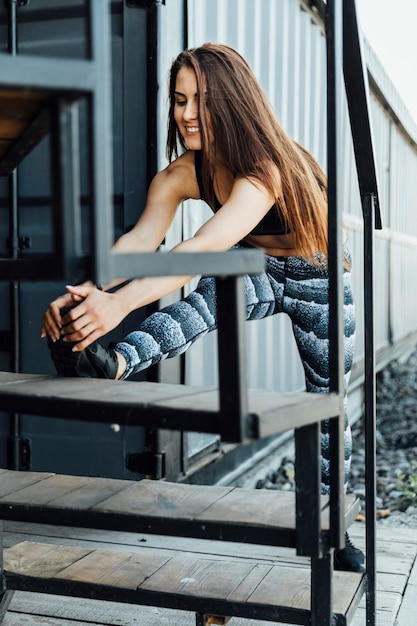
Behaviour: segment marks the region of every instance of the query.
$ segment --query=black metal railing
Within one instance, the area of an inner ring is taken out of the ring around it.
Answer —
[[[356,13],[355,0],[328,0],[327,4],[312,0],[323,14],[326,28],[328,85],[327,90],[329,203],[329,290],[330,392],[338,395],[339,403],[331,422],[331,535],[327,546],[322,546],[320,540],[320,522],[316,506],[310,506],[311,516],[307,519],[297,519],[309,544],[305,553],[312,556],[312,611],[314,624],[331,625],[332,616],[332,548],[341,548],[344,540],[344,466],[343,459],[344,379],[343,320],[340,314],[343,302],[342,211],[340,199],[341,177],[339,104],[344,81],[364,215],[365,299],[365,391],[367,510],[367,624],[375,624],[375,374],[373,332],[373,229],[381,227],[377,181],[369,111],[367,77]],[[110,110],[103,105],[110,102],[108,41],[103,34],[108,30],[108,18],[100,3],[95,0],[90,5],[95,12],[92,21],[91,47],[93,59],[100,59],[102,71],[98,79],[80,62],[60,62],[59,66],[44,60],[52,87],[87,94],[89,99],[92,141],[90,172],[92,183],[93,208],[91,277],[106,283],[115,276],[128,276],[126,263],[134,274],[135,262],[128,255],[116,257],[108,254],[113,233],[111,197],[111,153]],[[61,183],[56,190],[56,250],[63,249],[59,276],[67,276],[79,268],[83,259],[79,248],[76,206],[78,202],[78,170],[74,109],[60,101],[52,114],[56,154],[66,149],[70,155],[58,172]],[[218,348],[222,356],[220,403],[230,418],[231,430],[224,438],[239,441],[245,438],[245,418],[248,414],[243,354],[240,349],[244,346],[242,313],[243,308],[241,279],[236,279],[232,288],[224,282],[219,283],[219,297],[230,298],[229,304],[219,310],[220,337],[234,335],[234,353],[224,340]],[[296,437],[296,446],[309,444],[315,455],[310,484],[304,483],[305,492],[317,503],[320,488],[319,447],[319,423],[304,427]],[[39,68],[28,59],[23,59],[19,66],[19,80],[36,88],[45,87]],[[14,280],[32,278],[30,261],[18,268],[7,260],[0,262],[0,279],[10,272]],[[4,57],[2,71],[8,85],[16,88],[17,80],[14,66]],[[149,262],[149,275],[158,273],[159,258],[142,255],[140,260],[142,273]],[[184,258],[176,254],[176,272],[187,275],[187,269],[179,270]],[[86,82],[81,84],[76,67],[86,69]],[[33,270],[39,279],[40,264]],[[49,269],[50,259],[41,268]],[[234,310],[234,316],[229,315],[231,306]]]
[[[364,221],[364,240],[363,244],[364,266],[364,341],[365,352],[364,385],[365,459],[366,491],[366,562],[367,584],[367,625],[374,625],[376,618],[376,518],[375,512],[376,490],[375,480],[376,456],[375,434],[376,410],[373,286],[374,229],[382,229],[379,199],[377,172],[375,162],[370,114],[368,75],[364,56],[362,34],[359,27],[355,0],[311,0],[307,3],[314,9],[326,27],[328,63],[328,153],[329,205],[330,209],[337,203],[338,183],[343,175],[338,167],[337,153],[338,115],[341,90],[338,84],[338,66],[342,57],[343,75]],[[332,318],[329,331],[334,334],[330,357],[337,375],[340,370],[336,365],[340,356],[338,348],[340,335],[336,320]],[[340,529],[339,520],[340,503],[334,499],[331,508],[334,529]],[[329,246],[329,267],[337,267],[340,257],[337,252],[337,246]],[[330,215],[329,228],[329,239],[339,237],[338,224],[333,222],[339,218]],[[339,468],[340,460],[335,445],[332,452],[333,465]],[[340,485],[339,469],[332,479],[332,485]],[[340,430],[334,425],[333,442],[340,438]],[[337,284],[330,288],[337,298]],[[331,383],[332,388],[337,389],[338,382],[334,379]],[[329,211],[338,215],[342,211]]]
[[[358,26],[357,12],[355,0],[343,0],[343,69],[345,86],[363,214],[364,224],[364,241],[363,245],[364,263],[364,343],[365,351],[364,396],[365,442],[366,510],[366,525],[367,625],[375,625],[376,617],[376,482],[375,478],[376,462],[375,428],[376,420],[376,398],[373,283],[374,269],[374,229],[382,229],[379,199],[377,174],[375,162],[370,114],[368,76],[364,57],[362,35]]]

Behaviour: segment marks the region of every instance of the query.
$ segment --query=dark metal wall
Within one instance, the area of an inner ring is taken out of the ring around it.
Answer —
[[[153,66],[150,60],[156,43],[149,40],[152,3],[137,2],[130,5],[123,0],[112,0],[111,7],[113,78],[114,205],[116,237],[136,221],[143,207],[149,180],[155,159],[146,146],[156,145],[155,137],[149,135],[157,127],[146,88],[154,78],[149,74]],[[135,476],[126,469],[126,453],[144,450],[144,432],[140,429],[121,429],[69,420],[42,419],[31,416],[19,416],[19,433],[21,452],[20,464],[31,469],[118,477]],[[44,55],[85,59],[88,54],[86,4],[83,0],[33,0],[17,9],[18,54]],[[56,282],[22,283],[18,285],[20,306],[18,315],[11,314],[11,286],[0,282],[0,369],[13,370],[13,336],[19,336],[20,371],[31,373],[54,373],[45,341],[40,339],[41,317],[49,302],[64,291],[64,285]],[[22,243],[20,255],[50,251],[52,230],[49,141],[47,137],[19,166],[17,175],[19,239]],[[0,177],[0,256],[10,256],[9,208],[10,204],[9,180]],[[80,105],[81,193],[86,205],[88,199],[86,106]],[[0,463],[2,467],[10,466],[8,447],[10,441],[12,417],[2,412],[0,423]],[[0,4],[0,50],[7,51],[7,7],[4,2]],[[141,317],[137,314],[108,336],[112,341]]]

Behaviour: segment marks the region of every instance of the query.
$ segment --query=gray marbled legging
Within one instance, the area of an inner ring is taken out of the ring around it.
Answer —
[[[266,256],[265,272],[255,276],[245,276],[245,284],[248,320],[256,320],[278,313],[286,313],[290,317],[295,338],[304,369],[307,392],[327,393],[329,388],[328,321],[328,275],[325,267],[318,267],[301,257],[278,257]],[[114,348],[126,358],[127,368],[124,378],[164,359],[176,356],[186,351],[195,340],[216,328],[216,291],[214,278],[207,277],[200,280],[196,289],[185,298],[151,315],[134,331],[130,333]],[[344,274],[345,404],[346,410],[346,391],[352,365],[355,333],[355,317],[350,272],[345,269]],[[322,492],[329,493],[329,443],[328,422],[324,421],[321,428],[322,462]],[[351,448],[351,433],[345,409],[345,482],[347,483],[350,466]],[[345,248],[345,255],[349,258],[349,252]]]

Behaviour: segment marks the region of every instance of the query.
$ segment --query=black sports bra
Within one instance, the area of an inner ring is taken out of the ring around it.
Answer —
[[[257,225],[249,234],[254,235],[281,235],[290,233],[283,220],[278,213],[274,204],[269,211]],[[195,171],[200,193],[200,198],[209,204],[210,204],[204,193],[203,187],[202,174],[201,151],[195,151]],[[214,197],[214,206],[210,208],[216,213],[222,206],[215,194]]]

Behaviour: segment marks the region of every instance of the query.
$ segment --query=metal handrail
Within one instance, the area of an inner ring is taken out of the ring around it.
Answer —
[[[337,170],[337,110],[337,99],[340,94],[337,83],[340,18],[338,14],[342,2],[343,12],[343,74],[363,213],[364,225],[364,317],[365,339],[365,372],[364,395],[366,498],[366,564],[367,582],[366,625],[373,626],[376,622],[376,517],[375,513],[376,487],[375,473],[376,463],[375,427],[376,419],[373,289],[373,230],[382,228],[379,199],[377,173],[375,163],[370,116],[368,76],[364,60],[362,36],[358,24],[355,0],[328,0],[325,6],[322,0],[312,0],[311,4],[326,24],[328,59],[328,121],[329,209],[332,214],[329,218],[329,267],[337,267],[339,260],[337,247],[338,223],[337,199],[339,174]],[[340,485],[340,457],[333,451],[336,476],[331,480],[336,492],[332,506],[332,522],[335,534],[340,531],[340,499],[338,489]],[[340,330],[333,330],[333,341],[330,348],[337,375],[337,361],[340,369],[340,353]],[[335,424],[333,434],[341,449],[340,430]],[[335,285],[329,288],[333,297],[339,297],[336,278]],[[330,321],[330,329],[340,323],[332,317]],[[337,389],[337,381],[333,380],[332,386]],[[331,253],[337,258],[330,258]]]
[[[368,99],[369,90],[368,77],[364,61],[362,36],[358,24],[355,0],[343,0],[343,32],[344,46],[343,63],[345,86],[359,186],[361,195],[364,224],[364,319],[365,371],[364,396],[366,501],[366,566],[367,579],[366,624],[372,626],[376,623],[376,515],[375,511],[376,493],[376,446],[375,441],[376,419],[375,409],[376,405],[373,293],[373,258],[374,250],[373,241],[375,228],[382,229],[382,222],[380,212],[377,175],[375,163]]]

